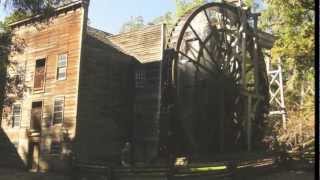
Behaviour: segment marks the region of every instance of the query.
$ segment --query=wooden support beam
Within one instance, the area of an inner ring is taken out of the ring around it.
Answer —
[[[251,120],[252,116],[252,96],[248,96],[247,117],[247,124],[246,122],[247,128],[246,126],[247,132],[247,150],[250,151],[251,151],[252,147],[252,118]]]
[[[220,127],[220,152],[223,152],[224,150],[224,140],[225,142],[224,134],[225,130],[224,132],[225,127],[224,124],[225,124],[224,120],[225,122],[224,112],[225,114],[225,110],[224,106],[225,108],[224,97],[224,88],[222,88],[220,89],[221,93],[220,92],[221,96],[220,98],[221,102],[220,117],[220,123],[219,121]],[[219,80],[219,84],[220,82],[222,86],[223,81],[220,79]]]

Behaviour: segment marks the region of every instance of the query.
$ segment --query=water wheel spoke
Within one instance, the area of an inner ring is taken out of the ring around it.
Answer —
[[[246,103],[246,95],[240,92],[247,90],[251,92],[255,92],[252,88],[247,86],[242,83],[245,75],[247,82],[253,82],[255,74],[251,72],[259,71],[263,73],[258,76],[264,86],[260,87],[258,91],[262,93],[268,93],[268,84],[263,62],[257,67],[248,66],[247,62],[252,63],[253,55],[250,48],[253,44],[250,28],[245,29],[241,28],[249,25],[243,23],[245,12],[226,4],[212,3],[211,5],[203,6],[182,17],[169,37],[168,46],[174,49],[178,53],[178,57],[174,62],[180,64],[171,68],[173,76],[179,74],[175,80],[177,88],[177,101],[182,100],[183,104],[178,105],[181,110],[189,110],[195,113],[187,122],[183,121],[184,125],[179,127],[185,131],[192,131],[194,134],[183,135],[188,141],[189,150],[194,151],[201,155],[208,152],[204,149],[209,149],[209,153],[215,151],[223,152],[230,149],[227,144],[239,144],[246,136],[245,129],[245,114],[243,114]],[[220,136],[215,139],[216,144],[203,142],[203,137],[213,137]],[[242,32],[248,34],[245,44],[241,42]],[[186,90],[182,88],[187,81],[192,87]],[[177,118],[180,122],[186,116],[178,113]],[[211,118],[216,118],[217,122],[208,127],[208,122],[212,123]],[[191,39],[196,41],[189,44],[184,47],[184,43]],[[243,66],[242,59],[246,59],[246,68]],[[184,65],[185,60],[189,62]],[[244,44],[247,48],[242,48]],[[264,104],[268,103],[268,99]]]
[[[198,34],[192,26],[193,25],[189,24],[189,27],[192,31],[196,37],[199,41],[201,47],[205,49],[212,61],[213,62],[216,64],[217,71],[218,70],[220,69],[218,68],[219,66],[214,59],[214,58],[211,53],[206,46]]]
[[[216,74],[215,72],[210,70],[210,69],[203,65],[198,62],[186,54],[180,51],[179,50],[179,54],[180,54],[188,59],[189,61],[198,66],[207,72],[213,75],[217,75]]]
[[[211,23],[209,16],[207,12],[207,9],[204,9],[204,13],[206,17],[206,19],[208,22],[209,28],[210,26],[211,31],[214,31],[214,29]]]

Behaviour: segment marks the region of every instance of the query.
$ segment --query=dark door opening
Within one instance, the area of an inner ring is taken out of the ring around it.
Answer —
[[[31,117],[31,123],[30,125],[31,133],[29,137],[28,158],[27,156],[28,165],[28,169],[30,169],[32,171],[38,171],[39,169],[39,165],[40,145],[41,126],[42,118],[42,101],[35,101],[37,102],[32,102]]]
[[[42,101],[36,101],[38,102],[34,102],[32,103],[31,118],[31,129],[37,132],[41,132],[41,128],[42,112]]]

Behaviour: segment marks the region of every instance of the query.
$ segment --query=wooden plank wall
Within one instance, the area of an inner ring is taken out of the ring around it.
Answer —
[[[21,127],[13,129],[10,123],[11,117],[9,113],[7,118],[2,121],[2,126],[12,142],[18,142],[19,146],[18,150],[22,158],[26,163],[26,157],[28,150],[28,138],[25,133],[30,126],[31,108],[32,101],[43,100],[43,107],[41,149],[41,155],[40,168],[45,169],[51,168],[50,163],[58,162],[61,156],[51,156],[49,153],[52,139],[61,140],[61,131],[62,125],[68,129],[69,137],[73,139],[75,132],[76,109],[77,103],[78,81],[81,35],[81,28],[84,15],[84,8],[80,7],[60,14],[51,18],[47,21],[33,23],[15,27],[14,32],[14,41],[23,42],[24,46],[23,51],[19,53],[15,52],[11,52],[11,60],[16,61],[20,64],[24,65],[26,71],[25,76],[26,93],[24,95],[23,99],[17,100],[22,103],[22,118]],[[46,58],[46,73],[44,90],[41,92],[34,92],[33,90],[35,63],[38,58]],[[51,126],[48,124],[52,120],[53,106],[54,98],[58,96],[64,96],[65,100],[64,117],[64,123]],[[57,58],[60,53],[68,53],[67,76],[67,80],[56,81]],[[61,166],[59,163],[57,166]]]
[[[96,34],[93,34],[89,31],[84,42],[84,57],[82,61],[80,73],[79,110],[77,125],[77,135],[75,143],[76,156],[79,161],[94,163],[105,163],[117,165],[120,163],[120,154],[125,142],[132,136],[130,131],[132,120],[132,111],[133,105],[132,101],[133,95],[133,65],[135,62],[134,58],[123,53],[117,49],[109,42],[105,41],[104,36],[100,37]]]
[[[143,73],[145,77],[141,80],[135,81],[136,83],[140,83],[140,86],[136,86],[134,100],[134,111],[133,134],[133,140],[134,158],[135,162],[141,162],[145,163],[150,161],[158,155],[159,132],[160,130],[160,119],[161,83],[160,85],[161,77],[161,61],[149,62],[151,63],[137,64],[135,67],[135,73]]]

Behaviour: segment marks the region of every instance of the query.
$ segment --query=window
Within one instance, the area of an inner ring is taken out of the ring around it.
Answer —
[[[54,109],[53,120],[53,124],[63,123],[61,122],[63,122],[63,118],[64,104],[64,97],[58,97],[60,98],[56,98],[54,102]]]
[[[21,105],[19,104],[14,104],[13,107],[12,123],[12,126],[15,127],[20,127],[21,115]]]
[[[146,77],[144,76],[146,76],[144,71],[137,71],[135,75],[135,82],[136,88],[144,88],[145,82]]]
[[[35,75],[34,80],[34,90],[43,90],[45,78],[45,59],[40,59],[36,61]]]
[[[66,78],[67,61],[67,54],[62,54],[58,56],[57,71],[57,80],[65,80]]]
[[[50,154],[60,154],[61,152],[61,143],[58,141],[52,141],[50,149]]]

